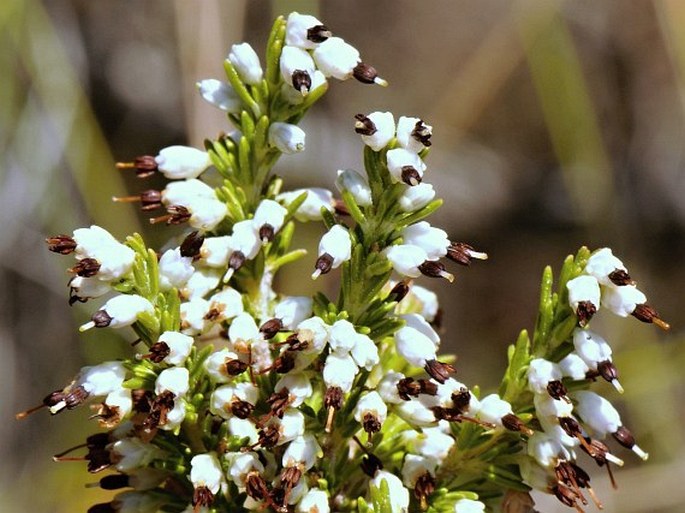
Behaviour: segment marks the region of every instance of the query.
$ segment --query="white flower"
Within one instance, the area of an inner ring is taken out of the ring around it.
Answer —
[[[181,367],[173,367],[162,371],[157,378],[155,385],[155,393],[158,395],[166,391],[173,393],[177,397],[185,396],[189,389],[189,373],[188,369]]]
[[[280,379],[276,384],[274,388],[274,392],[279,392],[284,389],[288,389],[289,405],[295,408],[300,406],[307,399],[312,396],[313,391],[311,383],[311,377],[304,373],[300,372],[289,372]]]
[[[617,372],[612,362],[612,350],[609,344],[599,335],[589,330],[575,329],[573,336],[573,341],[576,354],[581,357],[589,369],[596,371],[616,388],[619,393],[623,393],[623,389],[617,378]]]
[[[433,227],[428,222],[422,221],[408,226],[402,230],[401,234],[405,244],[417,246],[425,251],[429,260],[436,260],[446,255],[448,247],[450,243],[447,233],[443,230]]]
[[[361,207],[369,207],[372,203],[372,192],[366,179],[356,171],[349,169],[345,170],[338,170],[338,175],[335,183],[337,188],[340,192],[349,191],[357,204]]]
[[[413,284],[410,289],[409,295],[413,296],[420,302],[421,310],[419,314],[429,323],[434,321],[439,310],[439,306],[437,294],[434,292],[424,287]]]
[[[539,465],[533,458],[527,457],[522,457],[518,462],[521,475],[524,483],[536,490],[547,492],[556,481],[556,477],[547,469]]]
[[[288,210],[275,201],[267,199],[263,199],[260,203],[255,212],[253,222],[256,227],[259,237],[263,243],[271,241],[276,233],[280,230],[283,224]]]
[[[399,396],[399,392],[397,388],[399,381],[405,378],[404,374],[395,371],[391,371],[385,374],[377,386],[376,389],[385,403],[396,404],[404,402],[404,400]]]
[[[305,141],[306,133],[300,128],[293,124],[281,122],[275,122],[270,125],[268,132],[268,136],[269,144],[275,147],[284,154],[292,154],[304,151],[305,147]]]
[[[330,326],[325,323],[320,317],[314,316],[300,322],[297,326],[297,331],[298,339],[307,343],[307,347],[303,349],[303,353],[319,354],[323,349],[328,341]]]
[[[211,160],[207,152],[192,147],[177,145],[163,148],[155,158],[158,169],[166,178],[174,180],[181,179],[196,178],[208,168],[211,164]]]
[[[627,270],[621,260],[614,256],[610,248],[602,248],[591,255],[585,267],[584,271],[598,280],[600,284],[608,287],[612,287],[616,285],[610,277],[615,271],[622,271],[627,275]]]
[[[107,283],[100,280],[96,277],[91,277],[75,276],[69,281],[70,295],[70,302],[80,300],[84,301],[90,299],[99,297],[107,293],[111,290],[111,286]]]
[[[347,43],[343,39],[336,37],[330,37],[320,44],[313,52],[313,58],[318,69],[327,77],[331,76],[339,80],[345,80],[351,77],[355,67],[361,62],[360,54],[355,48]]]
[[[105,327],[120,328],[131,325],[136,322],[139,315],[145,313],[152,315],[154,312],[154,307],[149,301],[141,296],[133,294],[129,295],[122,294],[114,297],[107,301],[103,307],[92,316],[91,321],[83,325],[78,329],[82,332],[94,327]]]
[[[383,470],[379,470],[371,481],[371,482],[375,487],[380,489],[382,481],[386,480],[389,490],[389,496],[391,509],[393,513],[405,513],[408,511],[409,503],[409,491],[402,485],[402,481],[398,477],[391,473]]]
[[[181,425],[185,417],[187,408],[185,400],[182,398],[175,398],[173,408],[166,413],[166,419],[165,423],[159,426],[161,430],[173,431]]]
[[[295,213],[295,218],[302,222],[314,220],[321,220],[321,209],[323,208],[331,212],[333,211],[333,195],[329,190],[321,188],[310,188],[306,189],[300,189],[279,194],[276,199],[287,206],[293,201],[306,192],[307,196],[303,203],[300,205]]]
[[[122,362],[110,361],[93,366],[87,366],[82,368],[76,380],[90,396],[97,396],[107,395],[121,389],[126,375],[126,370]]]
[[[634,285],[627,285],[620,287],[608,287],[604,289],[602,297],[602,305],[615,314],[621,317],[626,317],[632,314],[635,310],[637,305],[646,303],[647,299],[645,295]]]
[[[227,453],[225,457],[230,463],[230,468],[228,474],[235,484],[241,489],[245,488],[248,475],[252,472],[256,472],[260,474],[264,473],[264,467],[260,461],[256,452],[248,452],[244,453],[240,452],[235,453]]]
[[[286,45],[295,46],[304,49],[314,49],[321,42],[330,37],[330,33],[323,24],[323,23],[313,16],[300,14],[296,12],[291,12],[288,17],[286,24],[285,41]]]
[[[228,210],[226,204],[216,198],[195,198],[186,205],[182,205],[187,208],[191,215],[187,223],[192,227],[204,231],[211,231],[226,217]]]
[[[101,422],[104,427],[111,427],[112,424],[118,423],[132,411],[133,403],[130,389],[119,388],[121,389],[110,392],[106,397],[103,403],[108,409],[117,412],[111,417],[107,417]]]
[[[417,367],[424,367],[427,361],[436,360],[436,353],[437,347],[435,342],[425,333],[412,326],[404,326],[395,332],[394,337],[397,352],[401,356],[411,365]]]
[[[403,116],[399,118],[397,125],[397,140],[401,147],[417,153],[430,145],[430,138],[432,135],[432,126],[425,124],[421,119],[414,117],[407,117]]]
[[[582,358],[573,351],[559,362],[559,367],[561,368],[563,375],[577,381],[580,380],[584,380],[588,371],[590,370],[588,366]]]
[[[77,260],[90,259],[96,260],[99,266],[94,275],[99,280],[109,282],[120,278],[129,273],[134,263],[135,253],[132,249],[116,240],[110,233],[96,225],[93,225],[89,228],[76,229],[73,234],[73,239],[76,244],[74,252]]]
[[[193,274],[195,270],[192,264],[192,257],[185,257],[181,255],[180,248],[170,249],[164,252],[159,261],[160,288],[165,291],[174,288],[179,289],[184,286]]]
[[[329,343],[332,350],[342,355],[349,353],[354,346],[357,333],[352,323],[344,319],[342,319],[335,322],[331,327],[329,331]]]
[[[200,252],[201,262],[210,267],[219,268],[226,268],[230,254],[232,250],[232,238],[229,236],[220,236],[218,237],[208,237],[204,239]]]
[[[501,399],[497,394],[491,394],[480,400],[480,408],[476,415],[485,422],[487,422],[502,426],[502,417],[512,413],[512,409],[510,403]]]
[[[155,459],[164,457],[165,453],[156,446],[152,444],[144,442],[137,438],[125,438],[115,442],[112,446],[112,458],[115,463],[116,469],[120,472],[129,472],[135,469],[145,467]]]
[[[386,420],[388,411],[385,403],[377,391],[371,391],[362,396],[355,407],[354,412],[354,418],[364,426],[367,415],[371,415],[380,425]]]
[[[246,259],[250,260],[255,258],[261,247],[261,241],[258,234],[258,228],[252,220],[244,220],[234,224],[231,240],[231,247],[234,252],[238,251],[242,253]]]
[[[569,305],[579,318],[579,323],[582,327],[589,321],[600,306],[600,289],[599,284],[594,277],[583,275],[568,281],[566,286],[568,291],[569,299]]]
[[[485,505],[480,501],[463,498],[455,502],[454,507],[454,513],[485,513]]]
[[[420,209],[429,204],[434,198],[436,193],[432,185],[425,182],[406,188],[403,192],[398,201],[399,205],[403,212],[412,212]]]
[[[248,438],[248,444],[256,444],[259,438],[259,434],[253,422],[247,419],[241,419],[233,416],[228,419],[228,427],[231,435],[239,437],[241,439]]]
[[[173,331],[167,331],[161,334],[157,342],[161,342],[167,345],[169,352],[162,361],[170,365],[178,366],[183,364],[183,363],[189,355],[192,349],[194,341],[192,337]]]
[[[354,344],[350,353],[356,364],[360,367],[370,371],[376,365],[380,362],[378,349],[373,340],[366,335],[357,333],[354,339]]]
[[[224,482],[224,478],[220,463],[214,453],[196,454],[191,460],[191,469],[189,478],[191,482],[196,489],[202,487],[207,488],[214,496],[218,493],[221,487]]]
[[[263,72],[258,55],[256,53],[249,43],[233,44],[229,53],[228,59],[234,67],[243,82],[249,85],[256,85],[260,84],[263,78]]]
[[[327,356],[323,371],[323,378],[327,387],[338,387],[345,393],[350,391],[355,377],[358,372],[358,368],[352,357],[348,354],[343,355],[333,352]]]
[[[168,183],[162,193],[162,202],[166,205],[180,205],[184,206],[189,205],[198,199],[216,200],[216,194],[213,188],[198,179],[189,179]]]
[[[282,419],[274,421],[279,425],[279,437],[277,445],[282,445],[304,435],[305,429],[305,422],[304,415],[298,410],[294,408],[288,408],[285,412]]]
[[[421,276],[421,272],[418,267],[428,260],[428,256],[424,250],[417,246],[406,244],[389,246],[383,252],[390,262],[395,271],[404,276],[415,278]]]
[[[242,105],[239,97],[230,84],[214,79],[206,79],[196,83],[196,85],[203,99],[212,105],[222,110],[232,113],[237,113],[241,111]]]
[[[76,245],[74,250],[77,258],[83,258],[92,257],[97,252],[101,246],[114,246],[120,243],[106,230],[96,225],[91,225],[91,228],[80,228],[75,230],[72,237]]]
[[[561,370],[557,364],[541,358],[536,358],[531,361],[527,372],[528,382],[528,386],[530,390],[537,394],[543,394],[547,395],[547,387],[550,381],[560,381],[562,377],[562,373]]]
[[[408,185],[415,186],[421,183],[426,168],[425,164],[417,154],[403,148],[395,148],[387,152],[387,162],[388,170],[394,183],[404,183]]]
[[[208,301],[199,297],[194,297],[189,301],[181,303],[180,308],[181,328],[181,332],[186,335],[192,336],[204,333],[209,328],[209,323],[206,317],[210,307]]]
[[[274,312],[274,317],[280,319],[283,325],[284,329],[293,330],[303,321],[311,316],[312,312],[313,301],[311,297],[307,296],[288,296],[281,300],[276,306]]]
[[[563,400],[555,399],[545,393],[538,393],[534,395],[534,404],[538,417],[543,418],[556,419],[571,416],[573,411],[573,404]]]
[[[412,399],[408,401],[403,401],[395,406],[394,412],[411,425],[420,427],[433,426],[438,423],[432,410],[427,407],[419,400]]]
[[[351,238],[348,230],[340,225],[334,225],[327,233],[322,236],[319,246],[318,258],[315,271],[311,278],[316,279],[320,274],[324,274],[338,267],[344,262],[351,258]]]
[[[305,101],[305,97],[300,90],[297,90],[287,83],[283,83],[281,87],[281,94],[290,105],[300,105]],[[311,84],[309,87],[309,92],[311,93],[322,87],[327,88],[328,85],[326,77],[317,69],[311,76]]]
[[[402,479],[403,483],[407,488],[412,489],[414,488],[419,478],[427,473],[434,477],[437,463],[433,458],[427,458],[423,455],[407,454],[404,459],[402,470]]]
[[[392,112],[380,112],[376,111],[366,116],[359,114],[355,117],[357,120],[355,124],[355,132],[361,135],[362,141],[374,151],[377,152],[386,147],[395,135],[395,124]]]
[[[216,322],[220,322],[231,319],[244,311],[243,303],[241,294],[234,289],[226,286],[224,289],[209,297],[209,308],[208,313],[211,317],[211,321]]]
[[[449,452],[456,442],[454,438],[445,432],[439,425],[434,427],[424,427],[420,436],[415,439],[413,447],[414,451],[426,457],[441,463],[447,456]]]
[[[240,382],[242,383],[224,385],[217,388],[212,392],[210,399],[210,410],[212,414],[217,415],[225,419],[227,419],[233,416],[232,407],[235,402],[245,402],[254,406],[259,398],[259,391],[256,386],[248,382]]]
[[[312,82],[312,77],[316,68],[311,55],[306,51],[297,47],[287,45],[283,47],[280,59],[280,70],[284,81],[305,96],[310,90]]]
[[[296,513],[330,513],[330,510],[328,494],[324,491],[317,488],[311,488],[303,497],[297,505],[295,509]]]
[[[242,312],[234,318],[229,328],[228,333],[229,338],[235,350],[239,352],[246,352],[251,344],[256,341],[261,339],[262,336],[254,319],[248,312]]]
[[[124,491],[115,495],[111,503],[112,511],[119,513],[155,513],[168,502],[168,498],[153,494],[136,491]]]
[[[289,444],[284,453],[282,459],[282,464],[284,468],[293,467],[298,467],[301,471],[305,472],[315,465],[317,459],[323,456],[323,452],[315,437],[311,434],[306,434],[295,439]]]

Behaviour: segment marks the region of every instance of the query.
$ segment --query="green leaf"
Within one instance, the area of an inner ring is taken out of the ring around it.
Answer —
[[[508,366],[500,387],[500,396],[505,400],[511,402],[516,396],[525,386],[525,372],[531,359],[530,348],[530,340],[527,330],[522,330],[515,344],[508,347]],[[523,372],[523,378],[521,377]]]
[[[552,267],[546,266],[543,272],[540,291],[538,316],[534,333],[532,350],[534,355],[541,356],[547,353],[548,339],[554,318],[554,312],[552,296],[553,278]]]
[[[259,106],[248,91],[231,62],[227,58],[224,62],[224,69],[229,82],[241,100],[252,112],[256,119],[261,116],[261,110]]]
[[[266,70],[265,77],[268,82],[274,86],[278,84],[281,78],[280,73],[280,58],[284,41],[286,22],[284,16],[280,16],[275,20],[270,32],[266,50]]]

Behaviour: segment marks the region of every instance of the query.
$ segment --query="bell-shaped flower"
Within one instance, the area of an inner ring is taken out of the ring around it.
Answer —
[[[323,208],[333,213],[333,196],[330,190],[319,188],[309,188],[307,189],[299,189],[279,194],[276,199],[288,206],[293,201],[306,192],[307,195],[304,201],[298,208],[294,215],[297,220],[302,222],[320,220],[322,219],[321,210]]]
[[[574,352],[572,352],[561,360],[559,363],[560,368],[564,377],[568,377],[574,380],[578,381],[586,379],[586,375],[590,369],[583,359],[579,355]]]
[[[246,486],[248,477],[251,473],[256,472],[260,474],[264,473],[264,465],[260,462],[258,454],[254,452],[236,452],[234,453],[228,453],[224,456],[229,463],[229,468],[228,475],[233,481],[239,489],[243,490]]]
[[[536,394],[547,394],[549,382],[560,382],[563,376],[560,368],[556,363],[540,358],[536,358],[531,361],[527,372],[528,384],[529,389]]]
[[[584,327],[589,322],[600,306],[600,289],[599,284],[595,278],[591,276],[582,275],[568,281],[567,285],[569,304],[572,309],[578,318],[580,327]]]
[[[70,304],[76,301],[82,302],[99,297],[111,291],[111,287],[108,283],[101,281],[96,277],[91,277],[75,276],[69,281],[70,295]]]
[[[225,419],[235,416],[242,418],[247,418],[252,412],[259,398],[259,389],[251,383],[247,382],[224,385],[216,388],[212,393],[210,399],[210,410],[212,414],[217,415]]]
[[[362,426],[365,431],[369,433],[374,433],[380,431],[383,423],[387,417],[388,410],[386,404],[377,391],[371,391],[362,396],[357,403],[354,410],[354,417]]]
[[[240,98],[233,88],[228,83],[215,79],[206,79],[196,83],[196,85],[203,99],[212,105],[220,109],[230,113],[237,113],[241,111],[242,105]]]
[[[311,488],[302,498],[298,503],[295,509],[296,513],[330,513],[329,497],[326,492],[318,488]]]
[[[327,357],[324,365],[323,374],[324,383],[329,387],[337,387],[341,389],[344,394],[351,390],[354,378],[358,372],[358,368],[351,355],[347,354],[342,355],[332,351]]]
[[[135,469],[146,467],[150,463],[154,460],[165,456],[164,452],[156,446],[152,444],[144,442],[137,438],[125,438],[115,442],[111,447],[112,459],[116,462],[115,466],[118,471],[127,473]]]
[[[417,154],[409,150],[402,148],[395,148],[387,152],[387,165],[391,178],[394,183],[404,183],[411,186],[415,186],[421,183],[426,168],[425,164]]]
[[[276,306],[274,310],[274,314],[275,318],[280,319],[285,330],[294,330],[301,322],[310,317],[312,313],[313,301],[311,297],[307,296],[287,296],[280,301]]]
[[[189,389],[189,373],[188,369],[181,367],[173,367],[162,371],[155,382],[155,393],[158,395],[168,391],[172,393],[177,397],[181,397],[185,396]]]
[[[345,170],[338,170],[338,175],[335,183],[337,188],[340,192],[349,191],[357,204],[361,207],[369,207],[372,203],[372,195],[371,190],[367,181],[363,176],[356,171],[349,169]]]
[[[434,459],[428,458],[423,455],[407,454],[404,459],[402,467],[402,480],[404,485],[410,489],[414,489],[419,479],[425,475],[428,474],[434,477],[437,463]]]
[[[273,122],[270,126],[268,132],[268,138],[269,144],[285,154],[294,154],[304,151],[305,147],[305,139],[306,135],[304,131],[296,125],[282,122]]]
[[[601,285],[609,287],[620,286],[632,284],[632,281],[625,266],[621,260],[614,256],[610,248],[602,248],[591,255],[585,267],[584,272],[594,277]]]
[[[301,90],[296,89],[291,85],[287,83],[283,83],[280,92],[285,101],[291,105],[301,105],[307,97],[302,94]],[[310,79],[311,82],[308,88],[308,92],[311,93],[322,87],[327,89],[328,83],[326,77],[319,70],[315,70]]]
[[[287,388],[289,405],[295,408],[299,407],[304,401],[312,396],[313,390],[310,376],[302,372],[290,372],[284,376],[275,384],[274,391],[278,393]]]
[[[596,333],[586,329],[575,329],[573,336],[573,342],[576,354],[582,358],[588,368],[596,372],[615,387],[619,393],[623,393],[623,389],[618,380],[618,372],[612,361],[612,350],[610,346],[601,336]]]
[[[168,183],[162,193],[162,202],[166,205],[188,205],[199,198],[209,200],[216,199],[216,194],[213,188],[198,179],[189,179]]]
[[[345,80],[351,77],[355,68],[361,61],[360,55],[357,49],[347,43],[343,39],[336,37],[331,37],[320,43],[313,53],[313,58],[318,69],[327,77],[331,76],[339,80]]]
[[[450,242],[446,232],[438,228],[432,227],[428,222],[422,221],[417,223],[410,225],[403,229],[401,233],[404,243],[420,247],[426,252],[427,260],[436,260],[446,255]]]
[[[228,333],[229,338],[235,350],[240,353],[247,353],[250,347],[253,343],[262,339],[261,333],[253,317],[248,312],[242,312],[234,318],[229,328]]]
[[[91,321],[81,326],[78,331],[85,331],[94,327],[105,327],[120,328],[129,326],[136,322],[139,315],[146,313],[151,315],[154,314],[154,307],[148,300],[141,296],[133,294],[129,295],[124,294],[114,297],[107,301],[103,307],[92,315]]]
[[[404,276],[415,278],[421,276],[421,272],[419,268],[422,264],[428,260],[428,256],[424,250],[420,247],[408,244],[392,245],[385,249],[384,253],[386,257],[390,262],[395,271]]]
[[[215,453],[206,453],[204,454],[198,454],[193,457],[190,462],[191,468],[189,479],[195,489],[204,488],[208,490],[212,495],[216,495],[225,483],[223,471],[220,463]]]
[[[413,212],[422,208],[430,203],[434,198],[436,193],[432,185],[425,182],[406,188],[403,192],[398,201],[400,207],[403,212]]]
[[[351,355],[357,365],[361,368],[371,371],[380,361],[378,349],[373,340],[366,335],[359,333],[357,333],[355,337],[354,344],[350,352]]]
[[[180,248],[170,249],[164,252],[159,261],[159,270],[160,288],[165,291],[174,288],[179,289],[185,285],[195,271],[195,269],[192,264],[193,259],[190,257],[185,257],[181,255]]]
[[[230,320],[244,311],[243,303],[241,294],[231,287],[225,287],[224,289],[216,293],[209,298],[209,308],[206,315],[211,322],[222,322],[226,320]]]
[[[243,372],[247,369],[247,365],[242,363],[238,355],[234,352],[226,348],[214,352],[205,360],[204,365],[208,375],[216,382],[223,383],[230,381],[234,376]]]
[[[394,412],[409,424],[416,427],[423,427],[434,426],[437,422],[433,410],[424,405],[421,401],[412,398],[411,400],[402,402],[394,406]]]
[[[161,361],[169,365],[178,366],[183,364],[191,352],[194,342],[193,338],[175,331],[165,331],[159,338],[157,344],[164,344],[166,347],[165,351],[167,353]]]
[[[601,300],[603,306],[613,313],[621,317],[626,317],[634,313],[638,305],[645,304],[647,300],[646,296],[634,285],[628,285],[620,287],[608,287],[604,289]]]
[[[280,70],[284,81],[298,91],[304,96],[308,94],[312,85],[312,77],[316,67],[311,55],[305,50],[295,46],[285,45],[282,50],[280,60]]]
[[[425,124],[421,119],[414,117],[407,117],[403,116],[399,118],[397,125],[397,141],[402,148],[418,153],[431,145],[430,139],[432,135],[432,126]]]
[[[295,467],[304,472],[313,467],[317,459],[323,457],[323,452],[315,437],[311,434],[305,434],[295,439],[289,444],[284,453],[282,459],[282,464],[284,468]]]
[[[248,42],[237,44],[233,44],[229,53],[228,59],[234,67],[239,76],[244,83],[250,85],[256,85],[260,84],[263,78],[263,72],[258,55]]]
[[[425,457],[438,462],[442,462],[448,455],[450,451],[456,442],[454,438],[438,425],[434,427],[424,427],[421,434],[413,442],[413,450]]]
[[[454,507],[454,513],[485,513],[485,504],[480,501],[463,498],[455,502]]]
[[[126,370],[122,362],[111,361],[92,366],[82,367],[75,381],[91,396],[104,396],[121,389],[126,375]]]
[[[325,274],[338,267],[343,263],[351,258],[351,238],[348,230],[340,225],[334,225],[327,233],[323,235],[319,245],[318,257],[312,278],[315,279],[321,274]]]
[[[259,238],[263,243],[270,242],[278,231],[282,228],[287,212],[285,208],[275,201],[267,199],[263,199],[260,203],[255,212],[253,222],[257,230]]]
[[[397,386],[400,381],[405,378],[405,375],[399,372],[393,371],[385,373],[385,374],[378,384],[376,388],[381,397],[386,404],[398,404],[404,401],[400,396]]]
[[[381,112],[377,111],[367,115],[359,114],[355,116],[355,132],[361,135],[362,141],[374,151],[377,152],[386,147],[395,136],[395,124],[392,112]]]
[[[211,164],[211,160],[207,152],[192,147],[177,145],[161,149],[155,158],[155,162],[159,171],[168,179],[175,180],[181,179],[196,178],[208,168]]]
[[[329,344],[332,350],[340,354],[348,354],[354,346],[357,333],[352,323],[344,319],[336,321],[330,328],[329,333]]]
[[[231,236],[220,236],[218,237],[208,237],[204,239],[200,252],[200,260],[204,265],[215,268],[224,268],[227,266],[233,243]]]
[[[332,35],[330,33],[323,23],[313,16],[309,15],[293,12],[289,14],[286,22],[285,41],[286,45],[295,46],[304,49],[314,49],[320,43],[324,41]]]

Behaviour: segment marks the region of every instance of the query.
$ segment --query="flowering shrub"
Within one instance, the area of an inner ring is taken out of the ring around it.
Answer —
[[[296,124],[327,90],[329,78],[387,85],[357,51],[313,16],[294,14],[276,20],[266,47],[265,67],[248,43],[234,45],[224,63],[227,82],[211,79],[197,83],[202,98],[226,112],[236,131],[206,143],[204,150],[176,145],[117,167],[133,170],[142,178],[159,172],[171,181],[162,191],[150,190],[117,201],[139,201],[143,211],[167,210],[150,222],[188,225],[187,233],[158,255],[137,233],[120,242],[102,227],[93,226],[47,239],[50,251],[75,257],[69,302],[84,302],[111,295],[80,330],[131,327],[136,336],[134,356],[81,369],[72,382],[48,395],[37,409],[45,407],[53,414],[90,403],[103,430],[87,438],[85,459],[90,473],[110,472],[100,479],[101,488],[119,490],[110,502],[92,506],[89,512],[220,512],[246,509],[307,512],[350,511],[383,513],[413,511],[472,513],[495,507],[511,513],[533,511],[530,488],[555,495],[562,503],[583,512],[589,498],[601,507],[582,465],[619,466],[624,463],[603,441],[608,435],[643,459],[648,458],[609,401],[589,388],[601,377],[622,392],[610,345],[589,327],[599,309],[669,328],[649,305],[621,261],[606,248],[591,252],[584,247],[564,261],[555,286],[551,267],[543,272],[538,320],[531,337],[525,329],[508,351],[508,365],[498,391],[487,395],[456,380],[451,356],[438,356],[441,338],[436,328],[440,313],[435,294],[414,282],[421,277],[454,279],[444,260],[465,266],[488,256],[424,221],[442,204],[425,178],[433,128],[420,118],[377,112],[356,115],[351,126],[363,142],[365,171],[339,170],[335,182],[340,199],[327,189],[284,190],[284,180],[271,172],[279,156],[305,150],[305,133]],[[294,230],[302,222],[319,222],[326,228],[311,268],[313,280],[340,268],[339,296],[286,296],[272,288],[279,269],[307,255],[303,249],[290,249]]]

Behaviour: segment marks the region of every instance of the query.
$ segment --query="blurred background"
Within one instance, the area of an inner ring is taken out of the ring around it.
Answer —
[[[96,222],[121,236],[141,229],[152,245],[161,245],[171,232],[160,225],[152,229],[135,209],[110,203],[111,195],[132,194],[163,183],[144,182],[115,170],[113,164],[175,144],[198,144],[228,128],[224,115],[199,101],[193,85],[198,79],[222,76],[222,63],[232,42],[248,41],[261,53],[274,15],[294,10],[316,14],[336,33],[357,47],[390,83],[389,89],[337,82],[302,124],[307,134],[307,152],[280,160],[277,171],[291,188],[308,185],[331,187],[337,168],[361,168],[361,143],[352,130],[354,114],[382,110],[421,117],[435,127],[428,177],[446,203],[431,222],[490,254],[490,261],[459,270],[455,284],[434,283],[445,311],[445,350],[458,353],[458,378],[489,390],[497,385],[506,364],[505,349],[522,329],[534,326],[540,273],[547,263],[558,269],[563,258],[581,245],[614,248],[662,316],[674,327],[667,335],[634,320],[600,315],[592,325],[612,343],[626,394],[619,398],[600,382],[597,387],[618,403],[625,421],[652,456],[645,465],[623,452],[627,467],[616,472],[620,490],[614,492],[602,472],[596,471],[595,487],[607,511],[673,513],[685,511],[684,381],[683,308],[685,268],[685,2],[674,0],[489,0],[377,1],[156,0],[3,0],[0,4],[0,428],[0,510],[8,512],[77,512],[112,495],[82,485],[96,481],[79,463],[53,463],[50,456],[80,442],[94,430],[86,408],[52,418],[43,411],[20,424],[13,414],[40,402],[45,393],[64,386],[80,366],[125,354],[132,334],[104,330],[79,336],[76,327],[96,308],[96,302],[68,307],[66,261],[48,252],[42,239]],[[311,257],[281,277],[280,289],[291,294],[309,292],[298,277],[312,267]],[[312,248],[321,228],[300,231],[302,243]],[[569,511],[542,497],[537,504],[542,512]]]

